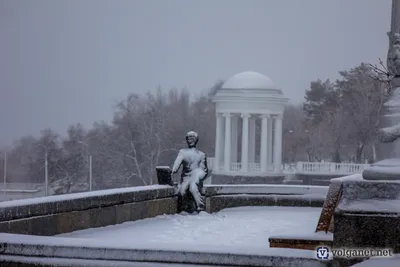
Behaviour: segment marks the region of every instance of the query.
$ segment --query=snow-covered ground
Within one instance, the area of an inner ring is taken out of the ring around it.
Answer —
[[[226,209],[214,214],[210,214],[203,212],[197,215],[178,214],[174,215],[164,215],[153,218],[104,227],[89,229],[58,235],[62,237],[90,239],[95,239],[100,243],[118,242],[121,246],[124,242],[128,246],[141,243],[145,243],[152,247],[167,245],[186,245],[190,247],[204,248],[208,246],[241,247],[249,247],[265,249],[269,247],[268,238],[272,235],[313,234],[322,208],[298,207],[272,207],[243,207]]]

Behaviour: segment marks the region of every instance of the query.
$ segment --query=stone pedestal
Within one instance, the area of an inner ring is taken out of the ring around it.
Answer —
[[[400,180],[400,158],[393,158],[391,159],[386,159],[375,163],[370,166],[363,171],[363,178],[366,180],[372,180],[376,181],[380,180],[391,181]]]
[[[400,253],[400,202],[399,198],[400,190],[400,183],[396,181],[361,180],[359,181],[344,181],[342,185],[342,195],[334,215],[334,231],[333,248],[392,248],[394,253]],[[350,266],[359,260],[334,259],[334,266],[346,267]]]

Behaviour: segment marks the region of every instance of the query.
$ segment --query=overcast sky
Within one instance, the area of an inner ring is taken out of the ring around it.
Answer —
[[[187,87],[194,95],[211,86],[217,79],[225,79],[238,72],[250,70],[262,73],[271,78],[292,101],[300,102],[310,81],[318,79],[337,79],[338,71],[353,67],[362,62],[375,63],[381,58],[385,59],[388,46],[387,32],[389,32],[391,0],[163,0],[25,0],[0,0],[0,142],[4,143],[28,134],[37,135],[41,129],[49,127],[63,134],[69,124],[80,122],[87,126],[98,120],[111,120],[112,106],[131,92],[142,93],[154,89],[159,85],[166,90],[172,87]]]

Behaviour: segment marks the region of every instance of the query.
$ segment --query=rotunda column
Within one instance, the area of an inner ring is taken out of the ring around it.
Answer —
[[[272,166],[273,162],[273,118],[270,116],[269,115],[268,122],[268,131],[267,136],[268,134],[267,145],[268,148],[267,153],[267,164],[268,162],[267,170],[269,170],[269,166]]]
[[[217,113],[216,116],[216,134],[215,153],[215,159],[213,163],[214,164],[213,168],[216,170],[219,170],[221,165],[223,148],[223,126],[224,128],[223,122],[224,124],[223,118],[221,113]]]
[[[251,116],[249,120],[249,163],[254,163],[255,161],[255,154],[256,148],[255,150],[256,140],[256,117]]]
[[[282,158],[282,114],[280,114],[275,117],[274,146],[274,162],[275,172],[281,172]]]
[[[268,131],[269,117],[271,117],[267,114],[263,114],[261,117],[261,136],[260,155],[260,164],[261,172],[267,172],[269,163],[268,162],[268,150],[270,149],[268,146]]]
[[[231,161],[231,114],[229,113],[224,113],[225,121],[225,135],[224,154],[224,170],[225,172],[229,172],[231,168],[230,163],[231,163],[230,159]]]
[[[244,113],[241,116],[243,121],[242,124],[242,138],[241,157],[241,171],[244,172],[248,172],[248,155],[249,135],[249,122],[250,114]]]
[[[232,115],[231,122],[232,131],[231,138],[231,162],[237,163],[238,161],[238,119],[239,119],[237,115]]]

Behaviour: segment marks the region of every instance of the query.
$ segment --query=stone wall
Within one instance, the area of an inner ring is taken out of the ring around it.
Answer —
[[[30,199],[10,201],[0,203],[0,232],[8,233],[50,236],[95,227],[100,227],[157,216],[163,214],[172,214],[177,212],[177,199],[174,187],[163,185],[155,185],[153,186],[148,186],[117,189],[53,196]]]
[[[206,201],[206,211],[210,213],[219,211],[223,209],[244,206],[288,206],[311,207],[322,207],[329,187],[323,186],[310,186],[288,185],[263,185],[209,185],[204,188],[204,193]]]
[[[282,184],[285,177],[283,174],[279,174],[266,176],[243,176],[241,175],[235,176],[220,174],[213,174],[212,176],[211,183],[214,184],[218,185],[223,184],[260,184],[258,185],[267,184]]]
[[[302,181],[302,184],[306,185],[310,185],[329,186],[330,184],[330,180],[333,178],[337,178],[345,176],[342,174],[327,174],[323,175],[319,174],[296,174],[295,176],[295,180],[299,180]]]

